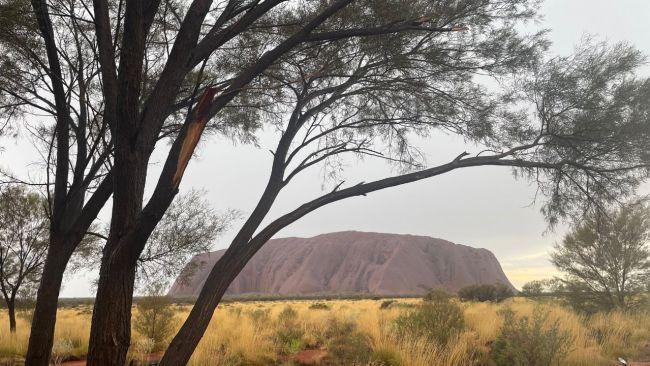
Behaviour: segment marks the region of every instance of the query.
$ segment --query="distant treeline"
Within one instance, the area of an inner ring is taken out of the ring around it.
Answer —
[[[263,301],[282,301],[305,300],[380,300],[390,298],[421,298],[423,294],[419,295],[415,294],[409,295],[387,295],[359,294],[323,294],[301,295],[284,295],[262,294],[242,294],[244,295],[228,296],[225,297],[223,303],[234,302]],[[59,298],[59,307],[93,306],[94,302],[94,298],[90,297],[77,297],[73,298]],[[197,297],[181,297],[179,298],[174,298],[173,303],[181,305],[193,305]],[[24,308],[28,308],[32,306],[32,302],[23,302],[20,307]],[[133,298],[136,305],[145,296],[137,296]],[[4,308],[4,303],[1,303],[0,308]]]

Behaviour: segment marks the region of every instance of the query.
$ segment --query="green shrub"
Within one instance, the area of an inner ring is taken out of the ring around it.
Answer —
[[[51,353],[51,360],[54,365],[58,365],[60,364],[71,356],[74,350],[74,348],[71,341],[67,339],[62,339],[54,342]]]
[[[521,291],[521,295],[525,297],[537,297],[543,295],[546,286],[546,282],[541,280],[535,280],[527,282],[523,285]]]
[[[304,335],[304,330],[300,325],[298,321],[298,314],[292,307],[286,306],[280,313],[277,320],[278,324],[275,334],[275,341],[280,349],[280,353],[291,355],[296,354],[304,348],[305,343],[303,339]]]
[[[347,321],[342,321],[332,318],[329,323],[326,331],[324,335],[329,353],[329,359],[333,365],[355,365],[359,364],[364,365],[370,360],[372,350],[370,346],[370,340],[367,335],[358,332],[354,323]]]
[[[252,320],[255,324],[260,324],[268,321],[269,317],[269,310],[267,309],[255,309],[255,310],[248,313],[248,314]]]
[[[327,304],[323,303],[314,303],[309,306],[309,309],[316,310],[329,310],[330,308]]]
[[[154,344],[154,351],[158,351],[164,349],[167,341],[172,334],[173,321],[175,313],[172,307],[172,299],[166,296],[161,296],[162,292],[162,287],[154,286],[149,289],[149,295],[140,299],[137,304],[138,311],[135,316],[133,322],[134,329],[142,335],[152,340]]]
[[[506,309],[500,312],[504,318],[504,323],[500,334],[492,345],[491,356],[497,366],[546,366],[559,365],[568,353],[572,338],[569,332],[560,330],[558,320],[549,327],[545,325],[549,315],[536,308],[531,319],[525,316],[517,318],[511,309]]]
[[[393,351],[387,350],[376,350],[371,353],[370,359],[370,365],[377,366],[402,366],[403,362],[401,358],[398,354]]]
[[[399,338],[418,337],[424,337],[441,345],[446,344],[450,338],[460,332],[464,327],[464,315],[461,307],[456,303],[447,298],[447,300],[431,301],[427,301],[417,308],[399,316],[395,321],[396,332]]]
[[[500,302],[515,295],[511,288],[501,283],[496,284],[484,284],[472,285],[461,288],[458,292],[458,297],[464,301],[477,301],[484,302],[489,301]]]
[[[438,302],[450,300],[453,296],[449,293],[446,291],[442,289],[432,289],[427,292],[424,297],[424,301],[431,301]]]
[[[283,323],[291,322],[296,320],[298,316],[297,311],[292,308],[292,307],[288,305],[279,313],[278,318],[278,322]]]

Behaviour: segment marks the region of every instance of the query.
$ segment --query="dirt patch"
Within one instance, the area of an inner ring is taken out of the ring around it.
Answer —
[[[147,355],[145,360],[146,364],[151,365],[157,365],[160,360],[162,359],[164,352],[156,352]],[[71,360],[67,361],[65,361],[59,365],[63,366],[85,366],[86,364],[86,360]]]
[[[307,349],[300,352],[294,357],[294,361],[300,365],[320,365],[325,357],[327,356],[327,351],[323,349]]]

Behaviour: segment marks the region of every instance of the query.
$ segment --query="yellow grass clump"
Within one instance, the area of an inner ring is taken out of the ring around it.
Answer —
[[[372,359],[389,358],[399,366],[452,366],[490,365],[490,346],[499,336],[503,320],[500,309],[511,308],[517,316],[530,316],[539,308],[546,313],[548,326],[557,321],[561,330],[571,334],[570,352],[561,364],[569,366],[588,365],[609,365],[618,357],[637,360],[650,355],[644,354],[650,338],[650,314],[646,312],[627,313],[623,312],[601,313],[587,317],[552,302],[540,303],[521,298],[514,298],[498,304],[488,303],[462,303],[466,327],[444,346],[423,338],[396,336],[394,323],[396,318],[420,303],[420,299],[397,299],[388,309],[379,308],[383,300],[348,300],[318,301],[319,305],[311,308],[315,301],[262,301],[229,303],[219,306],[204,336],[190,361],[190,365],[293,365],[294,356],[303,349],[321,349],[332,352],[328,337],[348,337],[352,334],[332,334],[332,324],[353,324],[353,336],[363,338],[371,355],[370,365],[378,365]],[[54,361],[84,356],[87,349],[91,315],[88,307],[59,309],[55,336]],[[29,330],[29,321],[19,317],[17,333],[9,334],[6,312],[0,310],[0,360],[20,357],[25,354]],[[291,323],[299,337],[284,344],[278,343],[279,331],[287,325],[278,320],[280,313],[288,307],[295,311]],[[134,331],[129,358],[143,361],[152,350],[151,341]],[[175,321],[177,330],[190,311],[190,306],[177,306]]]

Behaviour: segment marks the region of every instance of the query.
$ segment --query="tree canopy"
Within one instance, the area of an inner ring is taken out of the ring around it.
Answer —
[[[566,276],[561,280],[561,291],[567,294],[572,305],[581,310],[592,311],[601,309],[630,308],[640,301],[639,293],[647,290],[647,284],[650,278],[650,210],[645,202],[634,201],[619,209],[592,212],[582,221],[575,225],[571,232],[567,234],[562,242],[557,244],[551,258],[552,263]]]
[[[47,250],[47,240],[48,220],[45,209],[45,202],[38,194],[26,191],[23,187],[7,187],[0,190],[0,291],[7,306],[8,310],[11,332],[15,332],[16,328],[15,310],[16,306],[16,299],[29,292],[38,285]]]

